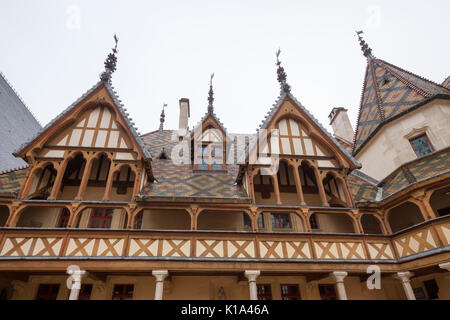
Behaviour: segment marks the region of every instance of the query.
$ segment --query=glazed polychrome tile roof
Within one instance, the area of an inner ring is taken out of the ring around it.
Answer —
[[[28,168],[23,168],[23,169],[7,171],[0,173],[0,193],[6,193],[19,192],[23,181],[25,179]]]
[[[450,88],[450,76],[448,76],[441,85],[444,87],[448,88],[449,90]]]
[[[414,160],[403,165],[398,168],[384,179],[379,182],[369,177],[363,173],[357,170],[353,171],[348,177],[348,182],[352,195],[357,203],[370,202],[374,202],[385,199],[400,191],[405,189],[414,184],[425,181],[430,178],[442,175],[450,172],[450,147],[444,149]]]
[[[153,173],[157,181],[147,185],[142,189],[138,198],[169,198],[173,197],[182,198],[211,198],[232,199],[249,200],[249,199],[243,187],[235,184],[235,180],[238,166],[234,165],[227,166],[227,171],[223,173],[211,173],[207,174],[194,172],[190,164],[175,164],[170,160],[153,159],[152,162]]]
[[[438,84],[402,69],[385,61],[369,55],[366,70],[361,100],[353,149],[353,155],[357,154],[363,146],[381,126],[395,117],[412,110],[416,106],[429,100],[439,95],[450,97],[450,90]]]

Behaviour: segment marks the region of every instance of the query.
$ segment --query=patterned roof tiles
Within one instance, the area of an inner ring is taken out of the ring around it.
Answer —
[[[441,85],[444,87],[447,87],[445,88],[450,89],[450,76],[448,76],[443,82]]]
[[[370,58],[369,57],[365,75],[356,131],[353,148],[353,155],[356,155],[376,131],[379,128],[392,118],[410,110],[415,106],[421,103],[425,102],[429,99],[438,95],[445,95],[450,97],[450,90],[438,84],[407,71],[380,59]]]
[[[235,178],[237,171],[237,165],[228,166],[226,173],[202,173],[194,172],[191,165],[187,164],[175,164],[168,160],[153,159],[152,164],[154,175],[157,181],[149,184],[144,187],[138,197],[144,198],[153,197],[174,197],[213,198],[228,198],[245,200],[249,199],[245,191],[241,186],[235,185]]]
[[[22,184],[26,176],[26,174],[28,170],[28,168],[23,168],[23,169],[8,171],[5,172],[0,174],[0,193],[7,192],[19,192]]]

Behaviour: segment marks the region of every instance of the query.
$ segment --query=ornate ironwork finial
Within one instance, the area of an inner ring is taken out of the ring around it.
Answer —
[[[284,69],[281,65],[281,61],[279,60],[279,56],[281,52],[281,51],[279,48],[277,52],[276,51],[277,62],[276,64],[278,68],[277,69],[277,77],[279,84],[280,82],[281,91],[287,93],[289,93],[291,89],[290,85],[287,82],[287,75]]]
[[[212,114],[214,110],[213,107],[214,98],[213,96],[214,94],[213,89],[212,82],[214,75],[214,73],[212,73],[210,77],[210,86],[208,94],[208,113],[211,114]]]
[[[163,129],[164,124],[165,120],[165,115],[164,108],[167,107],[167,104],[163,104],[162,112],[161,113],[160,118],[160,122],[159,131],[162,131]]]
[[[114,33],[114,37],[115,45],[113,49],[112,47],[112,53],[109,53],[104,63],[105,69],[105,70],[101,75],[101,80],[104,81],[110,81],[112,73],[115,72],[117,63],[117,58],[116,54],[118,53],[117,47],[118,41],[118,37]]]
[[[369,58],[373,58],[372,54],[372,50],[361,36],[363,33],[362,29],[361,31],[356,31],[356,34],[358,37],[361,48],[362,51],[365,57]]]

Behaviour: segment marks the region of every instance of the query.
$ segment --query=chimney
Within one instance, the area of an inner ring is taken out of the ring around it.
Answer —
[[[331,112],[328,117],[332,126],[334,134],[337,137],[344,140],[350,144],[353,144],[353,139],[354,133],[347,113],[347,109],[341,107],[337,108],[333,108]]]
[[[188,130],[188,120],[190,116],[190,110],[189,99],[185,98],[181,98],[179,101],[180,108],[179,125],[179,136],[183,136],[185,135],[187,130]]]

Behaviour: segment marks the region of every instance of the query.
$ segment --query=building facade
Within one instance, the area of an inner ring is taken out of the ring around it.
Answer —
[[[373,56],[367,44],[359,37],[367,65],[357,126],[354,134],[345,108],[334,108],[329,117],[335,135],[330,134],[292,94],[277,53],[277,72],[281,94],[254,135],[230,134],[214,112],[214,95],[211,77],[206,113],[196,126],[189,130],[190,104],[187,98],[180,99],[180,120],[178,130],[164,130],[164,108],[159,130],[140,135],[111,84],[111,77],[116,67],[116,47],[108,57],[100,81],[14,152],[15,157],[27,163],[26,167],[3,172],[0,176],[0,293],[3,299],[384,299],[450,299],[450,127],[450,92],[448,79],[440,85],[420,77]],[[69,274],[72,286],[66,285]]]

